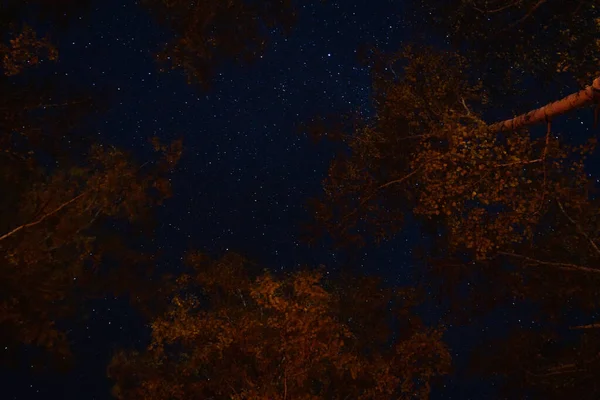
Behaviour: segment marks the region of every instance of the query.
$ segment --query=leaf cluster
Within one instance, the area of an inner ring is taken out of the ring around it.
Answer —
[[[301,398],[312,399],[349,397],[364,399],[401,398],[428,398],[432,379],[449,372],[450,354],[441,340],[441,330],[411,329],[405,325],[397,340],[382,332],[377,333],[369,323],[381,324],[392,292],[381,291],[376,282],[365,279],[348,280],[344,283],[330,282],[328,291],[320,272],[306,270],[278,278],[267,272],[258,275],[253,280],[244,267],[245,260],[234,254],[212,262],[203,255],[192,253],[187,258],[194,267],[194,273],[179,278],[182,287],[201,289],[202,293],[187,290],[173,297],[170,309],[152,322],[152,342],[144,352],[118,352],[109,366],[109,374],[116,382],[113,392],[120,399],[145,397],[153,399],[201,397],[248,399],[253,398]],[[406,301],[397,303],[402,310],[396,316],[405,319],[412,305],[409,292],[399,291]],[[352,292],[344,291],[344,287],[353,287]]]

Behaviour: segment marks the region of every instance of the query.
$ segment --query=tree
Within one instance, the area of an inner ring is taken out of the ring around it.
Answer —
[[[6,44],[0,43],[0,90],[3,94],[0,100],[0,185],[3,189],[0,201],[0,275],[1,279],[0,314],[2,361],[12,363],[23,347],[41,347],[41,361],[45,363],[49,357],[61,364],[70,359],[68,338],[60,325],[67,318],[82,311],[84,300],[109,293],[130,295],[133,302],[142,309],[155,305],[148,295],[154,283],[145,281],[151,257],[124,246],[124,240],[113,226],[115,221],[127,221],[130,225],[146,223],[153,206],[170,196],[169,174],[176,165],[181,153],[181,140],[165,146],[153,138],[152,145],[164,157],[138,165],[125,152],[92,141],[79,124],[81,118],[100,108],[99,93],[77,92],[69,84],[56,79],[37,79],[30,74],[32,65],[57,58],[57,50],[48,36],[43,38],[22,20],[43,26],[48,22],[57,33],[86,2],[37,0],[26,2],[7,1],[0,4],[0,32],[9,39]],[[133,274],[138,280],[123,280]]]
[[[159,21],[167,26],[176,35],[173,40],[165,44],[157,56],[158,61],[167,69],[183,69],[187,76],[188,82],[201,85],[208,89],[215,74],[215,69],[232,61],[236,63],[254,60],[263,52],[271,35],[281,28],[285,34],[290,31],[296,17],[296,12],[293,2],[289,0],[271,0],[256,2],[237,0],[227,2],[217,1],[191,1],[144,0],[143,4]]]
[[[549,331],[531,331],[513,330],[507,340],[497,340],[479,348],[473,353],[472,372],[473,376],[489,375],[504,376],[509,378],[502,389],[509,398],[522,394],[525,389],[537,398],[560,399],[573,396],[583,399],[596,399],[600,390],[597,379],[600,374],[598,358],[600,341],[598,341],[598,333],[591,331],[580,332],[576,334],[560,331],[556,328]]]
[[[515,132],[499,132],[501,125],[489,127],[475,110],[487,96],[479,83],[471,84],[465,74],[468,64],[461,56],[448,52],[435,52],[431,48],[417,51],[408,46],[405,50],[390,57],[394,63],[404,63],[404,69],[399,78],[376,77],[374,85],[376,117],[350,132],[330,132],[328,137],[340,139],[349,152],[342,152],[331,164],[328,177],[324,182],[324,199],[312,200],[316,220],[335,237],[344,240],[362,241],[367,233],[374,233],[376,238],[388,237],[401,226],[402,214],[408,212],[437,222],[448,234],[451,250],[472,252],[478,259],[484,259],[494,252],[509,249],[515,244],[531,238],[543,217],[553,205],[573,200],[575,194],[579,192],[578,201],[585,201],[588,180],[583,169],[583,159],[594,150],[595,140],[581,146],[569,146],[553,134],[549,125],[545,136],[535,138],[522,129]]]
[[[493,260],[471,265],[471,270],[496,271],[496,278],[486,274],[479,282],[469,278],[472,290],[478,294],[488,295],[488,301],[497,307],[508,301],[525,300],[536,308],[531,317],[535,322],[532,327],[521,327],[512,331],[508,338],[489,340],[474,352],[471,368],[478,375],[501,376],[506,379],[505,389],[522,394],[524,390],[532,390],[539,396],[557,399],[572,396],[591,399],[597,398],[600,392],[595,383],[600,373],[598,366],[598,348],[600,344],[597,320],[600,276],[598,244],[600,240],[600,228],[598,224],[599,203],[597,199],[586,202],[568,206],[558,203],[544,222],[545,228],[530,242],[517,246],[509,253],[500,254]],[[482,296],[470,296],[465,302],[481,300]],[[498,288],[502,288],[506,292],[499,294]],[[497,289],[490,293],[490,288]]]
[[[48,38],[38,38],[36,32],[30,27],[25,25],[20,33],[11,38],[8,45],[0,44],[0,57],[2,60],[2,66],[5,75],[9,76],[18,74],[24,68],[38,64],[42,58],[46,58],[52,61],[56,60],[58,56],[57,50],[50,42]]]
[[[91,148],[84,163],[70,167],[58,167],[49,171],[37,164],[34,150],[22,155],[12,148],[0,154],[0,184],[7,195],[2,198],[0,245],[1,269],[0,323],[4,347],[14,348],[20,344],[39,346],[60,357],[68,357],[68,342],[64,332],[57,328],[57,322],[77,308],[82,299],[78,294],[82,281],[89,280],[107,252],[107,237],[102,228],[115,219],[134,221],[146,217],[152,206],[161,202],[170,195],[170,185],[166,174],[174,168],[181,154],[181,141],[176,141],[167,147],[154,140],[156,150],[164,154],[155,164],[136,165],[126,153],[109,146],[96,145]]]
[[[548,119],[545,134],[528,131],[546,115],[551,118],[597,101],[597,93],[592,86],[559,101],[514,119],[488,125],[482,118],[490,90],[468,78],[469,64],[459,54],[427,48],[417,51],[408,45],[403,51],[374,61],[375,117],[360,124],[321,125],[314,131],[340,143],[340,155],[333,160],[323,185],[324,195],[311,203],[318,226],[342,243],[364,244],[383,238],[390,239],[403,225],[404,215],[410,215],[427,229],[433,244],[421,257],[424,281],[441,303],[451,305],[447,323],[461,323],[500,306],[521,300],[533,301],[554,324],[565,323],[566,310],[582,312],[589,317],[597,310],[599,245],[598,208],[593,181],[586,174],[585,163],[596,145],[595,137],[579,145],[568,144],[566,136],[557,134]],[[543,371],[552,361],[546,360],[546,365],[535,365],[537,371]],[[578,357],[565,354],[565,359]]]
[[[366,280],[348,281],[356,285],[351,293],[341,291],[342,285],[334,285],[327,291],[319,271],[304,270],[278,278],[267,272],[252,271],[241,256],[229,254],[215,261],[200,253],[190,253],[186,260],[195,272],[178,277],[182,290],[173,297],[170,310],[152,321],[152,342],[143,352],[118,352],[113,358],[108,369],[109,376],[117,382],[112,393],[119,399],[147,398],[152,399],[180,398],[291,399],[351,398],[366,399],[427,398],[432,380],[448,372],[450,364],[450,353],[441,341],[441,330],[423,329],[415,319],[409,320],[404,313],[397,316],[411,326],[396,341],[388,335],[364,336],[370,328],[363,323],[370,322],[368,314],[360,311],[356,314],[342,303],[354,303],[357,307],[376,311],[375,325],[383,324],[378,314],[386,312],[386,295]],[[408,296],[411,291],[397,291],[394,296],[400,306],[403,294]],[[402,309],[406,313],[411,305],[410,296]],[[349,315],[357,316],[356,322]]]
[[[597,77],[592,83],[584,89],[553,103],[548,104],[540,108],[518,116],[514,118],[496,123],[491,125],[490,128],[494,133],[496,131],[515,130],[542,122],[550,122],[553,118],[582,107],[597,104],[594,113],[594,127],[596,127],[598,122],[598,113],[600,109],[600,77]]]
[[[464,0],[449,2],[441,0],[427,0],[412,3],[418,20],[427,20],[429,24],[422,24],[416,29],[426,36],[446,38],[453,48],[472,61],[477,74],[490,89],[494,102],[498,107],[500,100],[507,108],[512,105],[529,107],[533,104],[522,102],[525,85],[531,84],[531,79],[541,84],[559,83],[562,88],[570,88],[570,80],[574,79],[583,87],[599,75],[600,23],[600,9],[594,0],[580,0],[568,2],[557,0]]]
[[[64,30],[75,14],[83,13],[89,6],[89,1],[61,0],[57,1],[41,0],[28,0],[24,1],[12,0],[5,0],[0,5],[0,34],[3,42],[8,35],[8,43],[0,43],[0,71],[8,76],[17,74],[25,68],[32,67],[46,60],[55,61],[58,56],[58,51],[50,38],[50,34],[56,34]],[[31,27],[35,26],[51,26],[52,30],[43,37]]]

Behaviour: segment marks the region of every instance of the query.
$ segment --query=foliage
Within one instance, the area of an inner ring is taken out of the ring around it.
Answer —
[[[462,0],[449,2],[444,0],[427,0],[414,3],[415,14],[429,22],[416,28],[428,36],[432,34],[447,38],[453,47],[469,58],[473,63],[478,75],[491,90],[496,104],[502,99],[508,107],[513,101],[530,108],[520,101],[523,85],[532,77],[541,83],[560,82],[564,89],[572,77],[583,87],[600,74],[599,42],[600,32],[600,8],[596,0],[563,1],[559,0]],[[427,31],[423,32],[421,26],[427,26]]]
[[[0,323],[5,341],[40,346],[62,356],[68,356],[68,344],[64,333],[56,328],[56,322],[70,313],[79,301],[75,290],[99,265],[105,250],[106,240],[101,227],[112,219],[135,221],[148,215],[149,208],[170,196],[170,185],[166,175],[175,165],[181,153],[181,141],[162,148],[164,155],[153,168],[144,168],[133,163],[127,154],[112,147],[97,145],[92,147],[85,162],[77,166],[65,168],[59,167],[49,171],[37,165],[32,154],[19,155],[14,151],[0,154],[0,180],[3,192],[9,194],[2,202],[0,244],[1,270]]]
[[[436,221],[447,230],[451,250],[471,251],[480,261],[497,251],[502,251],[531,238],[544,215],[557,203],[575,205],[586,201],[587,178],[583,168],[583,159],[594,150],[595,140],[580,146],[569,146],[549,129],[545,136],[537,138],[525,131],[500,134],[489,129],[480,116],[470,109],[467,103],[480,101],[485,95],[478,84],[471,85],[465,76],[466,61],[453,53],[435,53],[430,49],[416,51],[408,48],[393,60],[407,62],[399,79],[377,82],[376,117],[354,131],[337,135],[349,150],[332,161],[328,176],[323,184],[324,200],[313,200],[316,220],[338,239],[359,242],[372,232],[376,239],[388,237],[400,228],[402,214],[409,210],[417,216]]]
[[[262,53],[271,34],[278,29],[289,32],[296,17],[296,11],[292,0],[246,1],[236,0],[226,2],[216,1],[145,0],[143,3],[157,19],[171,29],[175,36],[173,40],[165,44],[163,48],[157,55],[158,61],[168,69],[183,69],[187,76],[188,83],[201,84],[204,88],[208,88],[215,74],[215,69],[231,61],[238,62],[245,62],[253,60]]]
[[[593,184],[585,170],[585,162],[595,149],[596,139],[592,138],[582,144],[570,144],[567,136],[553,130],[550,123],[543,135],[527,128],[499,134],[484,122],[482,116],[490,90],[484,90],[480,82],[471,83],[467,74],[471,67],[462,56],[454,53],[407,47],[403,51],[374,62],[375,117],[361,124],[325,126],[314,131],[340,143],[340,154],[332,162],[323,186],[323,196],[311,202],[316,227],[328,233],[342,245],[366,245],[372,240],[390,239],[402,227],[407,214],[427,228],[433,237],[433,250],[423,254],[425,285],[440,293],[434,299],[450,306],[448,323],[465,323],[480,314],[518,300],[534,302],[556,323],[564,323],[564,315],[574,311],[590,313],[596,310],[600,232],[597,221],[598,205]]]
[[[347,282],[355,285],[352,292],[341,291],[339,284],[336,289],[325,290],[321,272],[301,271],[279,279],[269,273],[251,274],[241,257],[229,254],[215,262],[196,252],[187,257],[195,272],[180,277],[181,293],[173,297],[170,310],[152,321],[152,342],[144,352],[118,352],[107,370],[116,383],[112,393],[119,399],[147,398],[152,399],[180,398],[289,399],[353,398],[362,399],[406,398],[428,398],[431,380],[449,371],[450,355],[442,341],[440,330],[428,330],[413,324],[396,340],[383,332],[371,337],[369,323],[379,326],[385,321],[379,314],[387,314],[386,294],[377,291],[377,285],[366,279]],[[403,319],[412,303],[409,296],[399,317]],[[349,306],[350,302],[358,309],[356,314]],[[192,289],[196,286],[201,289],[202,295]]]
[[[5,0],[0,3],[0,75],[11,76],[18,74],[25,68],[31,67],[41,63],[45,60],[54,61],[58,58],[58,50],[55,45],[50,39],[50,33],[40,39],[40,33],[31,27],[36,26],[52,26],[51,33],[55,35],[63,32],[75,15],[79,14],[80,19],[89,6],[89,0]]]
[[[525,390],[532,391],[536,397],[552,399],[562,399],[573,396],[583,399],[596,399],[600,390],[596,378],[599,372],[598,351],[600,350],[597,332],[593,329],[585,330],[581,332],[558,332],[558,326],[552,330],[544,331],[530,331],[514,330],[508,335],[508,339],[496,340],[478,348],[473,354],[471,369],[474,377],[488,374],[503,375],[511,378],[503,390],[509,398],[521,394]]]
[[[441,124],[458,116],[463,107],[462,101],[472,101],[482,96],[481,86],[464,81],[461,71],[467,66],[465,59],[450,53],[435,52],[433,48],[414,49],[407,45],[403,50],[390,56],[388,64],[403,67],[399,77],[389,78],[375,70],[374,81],[374,104],[376,115],[371,122],[353,126],[350,132],[327,132],[327,137],[342,141],[342,149],[330,165],[329,174],[323,183],[325,200],[312,199],[317,221],[338,240],[357,243],[362,242],[365,234],[374,232],[377,239],[385,238],[400,228],[404,205],[408,205],[415,197],[412,191],[401,188],[416,187],[417,174],[421,171],[410,153],[420,151],[421,142],[439,146],[449,130]]]
[[[22,32],[12,38],[8,46],[0,44],[0,57],[2,60],[2,65],[5,75],[9,76],[18,74],[23,68],[38,64],[44,56],[49,60],[53,61],[57,59],[58,53],[56,49],[47,38],[38,39],[36,33],[28,26],[24,26]]]
[[[47,37],[42,39],[24,20],[38,24],[48,22],[58,31],[65,26],[68,17],[81,10],[87,2],[38,0],[25,2],[6,1],[0,5],[0,32],[9,39],[6,45],[0,43],[0,141],[0,185],[3,189],[0,199],[0,251],[1,269],[0,322],[3,353],[2,360],[12,364],[20,349],[38,347],[43,362],[49,357],[62,364],[70,355],[68,340],[61,324],[65,318],[79,312],[85,299],[96,296],[129,294],[132,301],[145,311],[157,303],[147,294],[154,289],[152,282],[143,283],[151,257],[125,247],[119,232],[113,228],[115,221],[128,221],[130,226],[146,224],[152,207],[170,196],[169,174],[176,165],[181,153],[181,140],[166,146],[153,139],[153,145],[164,157],[138,166],[124,151],[92,142],[80,123],[92,111],[101,109],[98,99],[99,93],[76,93],[72,85],[56,79],[38,81],[25,70],[45,59],[56,60],[57,50]],[[133,274],[137,280],[124,281]]]

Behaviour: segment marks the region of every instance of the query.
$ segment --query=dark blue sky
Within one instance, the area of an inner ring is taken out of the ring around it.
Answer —
[[[60,74],[68,74],[84,84],[102,87],[109,85],[116,94],[110,112],[99,116],[96,129],[103,140],[150,157],[147,137],[155,135],[166,141],[180,136],[184,138],[185,153],[178,174],[174,177],[175,197],[166,207],[168,216],[159,238],[161,246],[174,246],[177,254],[192,240],[195,246],[213,249],[230,248],[245,252],[267,263],[287,265],[298,262],[301,255],[295,240],[295,221],[303,217],[302,205],[307,196],[317,193],[329,159],[328,150],[314,146],[295,132],[296,126],[312,116],[359,109],[368,110],[370,83],[368,71],[357,64],[355,49],[366,41],[378,45],[399,44],[402,38],[401,7],[385,1],[375,9],[358,5],[330,2],[302,8],[297,26],[289,38],[276,36],[264,55],[250,67],[226,66],[218,75],[213,89],[209,92],[187,85],[182,72],[159,73],[152,55],[169,36],[134,2],[120,6],[114,1],[93,6],[91,15],[68,33],[60,44],[61,54]]]
[[[211,90],[207,92],[187,84],[182,71],[159,73],[153,55],[169,36],[135,1],[94,1],[88,14],[84,15],[59,37],[60,62],[49,67],[82,87],[107,88],[113,93],[109,111],[94,117],[93,128],[100,140],[133,151],[142,161],[153,156],[147,138],[155,135],[166,141],[183,137],[184,154],[178,169],[172,177],[174,197],[161,206],[157,234],[151,246],[165,250],[165,269],[177,272],[182,254],[190,247],[210,252],[236,251],[267,267],[286,269],[302,264],[335,266],[338,256],[324,247],[309,249],[298,241],[298,222],[306,219],[304,204],[307,198],[319,194],[332,151],[325,146],[316,146],[296,133],[296,126],[314,116],[357,110],[369,114],[370,77],[368,71],[357,62],[356,49],[365,42],[387,50],[399,48],[403,40],[407,40],[410,24],[419,25],[403,9],[401,1],[383,0],[375,2],[352,0],[319,2],[301,9],[298,23],[288,38],[276,36],[264,55],[249,67],[229,65],[221,69]],[[16,373],[4,374],[3,392],[16,399],[50,398],[109,399],[110,382],[105,378],[105,368],[114,349],[142,342],[147,331],[130,310],[125,301],[108,298],[91,303],[89,320],[72,328],[70,334],[80,362],[68,376],[41,377],[29,373],[26,367]],[[366,272],[384,276],[389,283],[406,283],[411,259],[410,247],[420,239],[416,229],[408,229],[393,241],[376,250],[366,249],[362,263]],[[434,398],[480,399],[491,398],[491,384],[457,386],[448,381],[448,387],[436,391]],[[461,352],[466,338],[485,332],[485,323],[473,329],[455,332],[449,337],[455,354]]]

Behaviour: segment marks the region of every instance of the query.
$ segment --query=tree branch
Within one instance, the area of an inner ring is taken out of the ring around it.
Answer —
[[[575,326],[568,328],[572,330],[591,329],[596,329],[600,328],[600,323],[592,323],[592,324],[576,326]]]
[[[485,10],[478,8],[474,6],[473,7],[475,10],[485,14],[491,14],[500,12],[504,10],[515,6],[522,2],[522,0],[515,0],[515,1],[507,5],[491,10]]]
[[[490,125],[489,128],[494,132],[500,132],[508,130],[515,130],[549,120],[556,116],[564,114],[572,110],[600,102],[600,76],[593,81],[593,84],[580,91],[572,94],[562,99],[511,119],[506,120]]]
[[[26,224],[20,226],[5,234],[0,237],[0,241],[1,241],[24,229],[38,224],[42,222],[47,218],[55,214],[61,210],[77,200],[83,196],[87,192],[84,192],[64,203],[52,211],[46,214],[37,220],[33,222]]]
[[[285,368],[284,370],[284,400],[288,399],[287,398],[287,372]]]
[[[534,159],[536,160],[523,161],[519,161],[503,164],[496,164],[495,167],[502,167],[516,165],[520,165],[518,164],[525,165],[530,164],[537,163],[542,161],[542,159]]]
[[[580,225],[575,222],[566,212],[561,202],[557,200],[560,209],[565,216],[576,228],[581,235],[587,239],[597,254],[600,256],[600,250],[592,238],[589,237],[583,230]]]
[[[590,273],[600,274],[600,269],[596,269],[568,263],[552,262],[544,261],[535,259],[525,256],[512,253],[504,252],[498,252],[498,254],[512,257],[524,260],[535,264],[544,265],[555,267],[560,269]]]
[[[467,113],[467,116],[471,116],[471,113],[463,97],[461,97],[461,102]]]
[[[512,24],[508,27],[501,31],[505,31],[510,29],[522,23],[523,22],[533,14],[540,6],[546,2],[546,0],[539,0],[528,12],[527,14],[517,21]]]
[[[422,165],[407,175],[399,179],[394,180],[381,185],[377,187],[376,191],[384,188],[397,183],[401,183],[408,179],[414,175],[422,169],[423,165]]]
[[[346,220],[351,216],[358,212],[359,208],[363,205],[374,196],[380,190],[384,188],[397,183],[401,183],[413,176],[423,168],[424,164],[423,164],[410,173],[401,178],[383,184],[378,187],[369,195],[362,200],[361,199],[360,205],[356,207],[342,218],[342,222]]]
[[[578,372],[582,372],[585,370],[577,369],[572,369],[556,370],[550,369],[548,370],[552,372],[549,372],[541,374],[537,374],[529,371],[526,371],[528,374],[537,377],[542,378],[552,376],[560,375]]]

